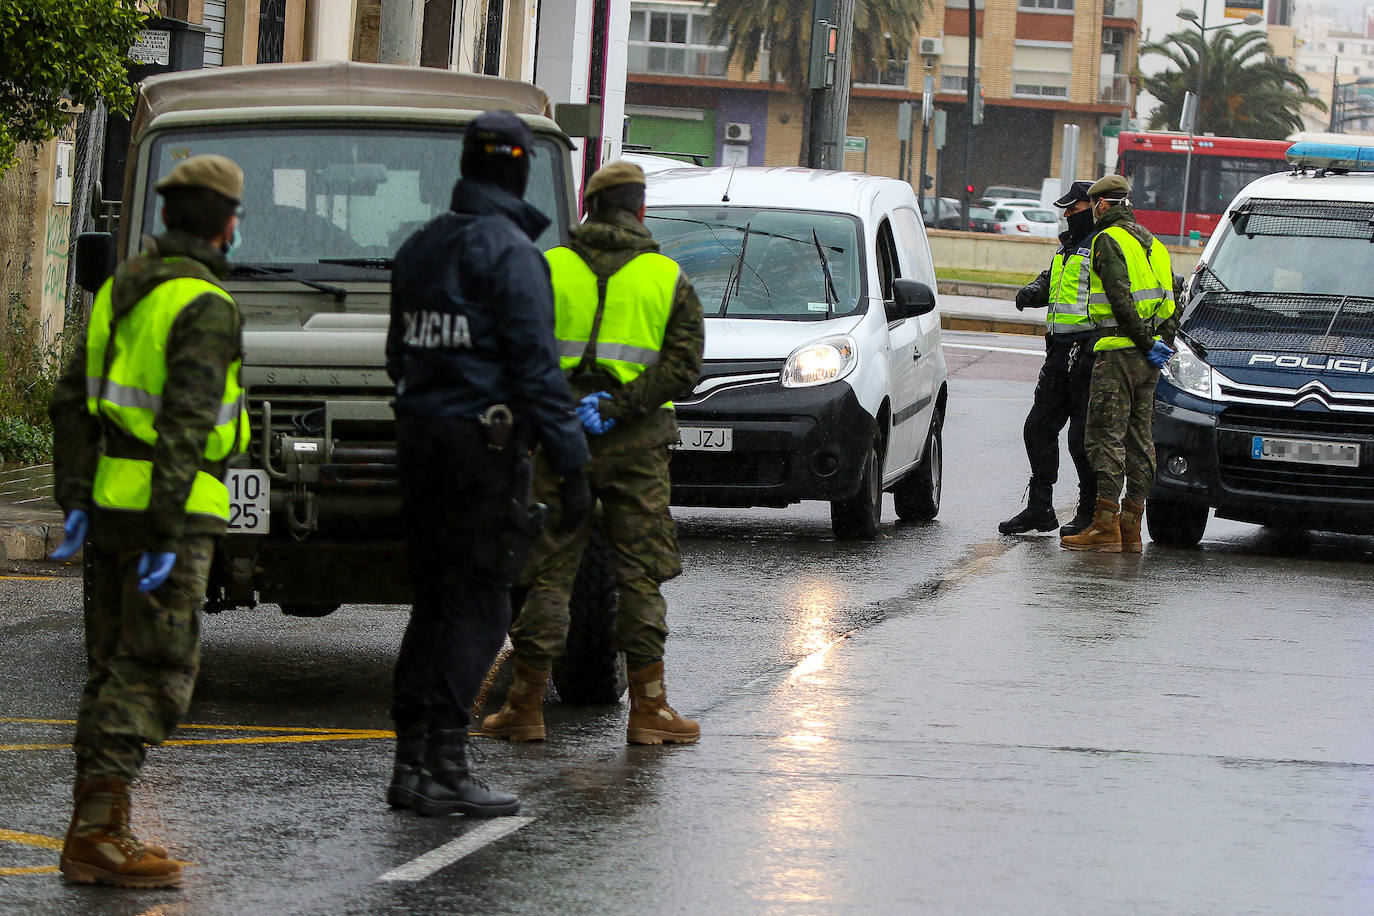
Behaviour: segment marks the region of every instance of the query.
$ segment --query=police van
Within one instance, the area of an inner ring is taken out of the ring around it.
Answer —
[[[1159,469],[1146,514],[1153,541],[1189,547],[1201,541],[1211,508],[1219,517],[1257,524],[1374,534],[1374,139],[1340,135],[1299,135],[1286,155],[1291,171],[1252,181],[1232,202],[1190,280],[1175,355],[1164,371],[1156,393],[1154,431]]]

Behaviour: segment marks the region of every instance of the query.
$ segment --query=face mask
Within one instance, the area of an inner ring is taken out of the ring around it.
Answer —
[[[1067,230],[1075,236],[1085,234],[1095,224],[1093,209],[1084,209],[1070,215],[1066,218]]]
[[[241,236],[237,225],[230,240],[221,246],[222,254],[227,257],[238,247],[241,241]]]

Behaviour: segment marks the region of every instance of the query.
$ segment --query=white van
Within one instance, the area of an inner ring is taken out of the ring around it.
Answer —
[[[1257,179],[1238,194],[1203,252],[1181,316],[1177,353],[1164,371],[1156,393],[1154,431],[1159,469],[1146,514],[1152,540],[1169,545],[1193,546],[1202,538],[1211,508],[1220,517],[1261,524],[1374,534],[1374,240],[1374,140],[1354,135],[1299,135],[1286,156],[1294,171]]]
[[[836,537],[871,539],[878,533],[883,491],[892,491],[899,518],[926,521],[938,514],[942,476],[941,428],[947,402],[947,370],[941,347],[933,265],[915,193],[904,182],[857,173],[788,168],[721,168],[668,171],[649,177],[646,222],[666,255],[677,261],[696,286],[707,319],[704,376],[690,396],[675,402],[682,434],[672,462],[673,500],[677,505],[782,507],[803,500],[829,500]]]

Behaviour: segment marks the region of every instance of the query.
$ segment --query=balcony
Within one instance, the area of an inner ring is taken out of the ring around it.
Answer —
[[[1104,18],[1114,18],[1134,20],[1138,21],[1139,7],[1139,0],[1104,0]]]
[[[1107,103],[1129,104],[1131,96],[1131,87],[1129,75],[1118,73],[1116,74],[1104,74],[1100,75],[1099,101]]]
[[[1023,70],[1013,69],[1012,74],[1012,97],[1040,99],[1068,100],[1070,74],[1066,72]]]
[[[874,60],[870,59],[862,62],[853,81],[855,85],[894,88],[907,88],[908,60]]]

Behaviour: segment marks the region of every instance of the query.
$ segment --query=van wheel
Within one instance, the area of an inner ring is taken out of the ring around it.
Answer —
[[[924,456],[920,464],[893,489],[896,514],[904,521],[919,522],[932,521],[938,514],[941,502],[943,453],[942,442],[942,417],[937,416],[928,435]]]
[[[881,481],[882,456],[879,441],[875,439],[866,458],[857,494],[851,498],[831,501],[832,528],[836,538],[843,540],[874,540],[877,536],[881,521],[882,492]]]
[[[1208,519],[1209,509],[1207,505],[1155,497],[1146,502],[1146,525],[1152,541],[1170,547],[1196,547],[1203,536]]]

